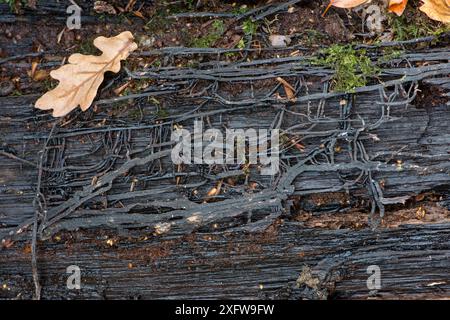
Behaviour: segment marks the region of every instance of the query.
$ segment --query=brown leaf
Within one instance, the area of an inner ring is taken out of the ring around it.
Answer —
[[[125,59],[129,56],[130,52],[137,49],[137,45],[133,40],[134,38],[130,31],[126,31],[112,38],[98,37],[94,40],[94,45],[104,53],[100,56],[86,55],[76,53],[69,57],[69,63],[50,73],[51,77],[60,81],[56,88],[48,92],[36,101],[35,107],[44,110],[53,109],[53,117],[60,117],[67,114],[79,105],[84,112],[90,107],[104,78],[104,72],[111,71],[115,73],[120,71],[121,65],[120,61]]]
[[[423,0],[423,4],[419,9],[426,14],[429,18],[445,23],[450,23],[450,0]]]
[[[134,6],[136,2],[136,0],[129,0],[129,1],[124,10],[128,12],[133,9]]]
[[[133,11],[133,14],[138,17],[142,19],[146,20],[145,16],[139,11]]]
[[[406,7],[408,0],[390,0],[389,3],[388,11],[396,14],[400,17],[403,13]]]
[[[295,95],[295,89],[285,80],[280,77],[277,77],[276,80],[282,84],[287,96],[287,97],[290,101],[294,101],[296,100]]]
[[[37,61],[33,61],[31,65],[31,70],[29,74],[30,78],[34,78],[35,73],[37,69],[38,63]]]
[[[32,66],[30,71],[27,71],[28,76],[34,81],[41,81],[47,78],[48,74],[49,73],[45,70],[37,70],[38,62],[34,62],[33,61]]]
[[[219,195],[222,187],[223,181],[224,180],[220,180],[217,184],[216,187],[214,187],[208,191],[207,196],[209,197],[213,197]]]
[[[113,91],[116,95],[120,95],[130,84],[130,81],[129,81],[124,84],[113,90]]]
[[[34,81],[41,81],[47,78],[48,76],[48,72],[45,70],[37,70],[34,75],[33,78]]]

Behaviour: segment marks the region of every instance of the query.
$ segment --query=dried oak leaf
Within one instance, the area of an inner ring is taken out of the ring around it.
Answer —
[[[131,32],[125,31],[114,37],[109,38],[103,37],[97,37],[94,41],[94,46],[101,50],[103,54],[99,56],[77,54],[72,54],[69,58],[69,63],[56,70],[50,71],[50,76],[59,81],[58,87],[46,93],[36,101],[35,107],[39,109],[46,110],[53,109],[53,117],[60,117],[67,114],[79,105],[84,112],[90,107],[104,78],[104,72],[111,71],[115,73],[120,71],[121,65],[120,61],[126,59],[132,51],[137,50],[137,45]]]
[[[450,23],[450,0],[423,0],[423,4],[419,9],[427,15],[431,19],[446,23]]]
[[[396,14],[400,17],[403,13],[406,7],[408,0],[390,0],[389,2],[388,11]]]

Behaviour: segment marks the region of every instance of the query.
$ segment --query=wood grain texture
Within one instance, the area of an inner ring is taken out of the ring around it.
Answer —
[[[60,241],[51,241],[39,245],[39,257],[44,299],[175,299],[230,298],[309,299],[322,297],[335,298],[365,299],[372,296],[366,285],[368,265],[377,265],[381,268],[382,286],[376,297],[381,298],[449,298],[450,224],[410,226],[376,231],[324,230],[305,228],[300,223],[286,222],[262,234],[230,233],[199,233],[186,237],[154,238],[150,235],[148,240],[130,237],[134,240],[112,235],[115,243],[112,247],[106,243],[106,235],[100,229],[90,233],[80,232],[64,235]],[[29,298],[32,291],[29,254],[24,253],[21,243],[1,252],[0,269],[0,280],[10,287],[11,291],[0,291],[2,298],[13,298],[21,292],[21,298]],[[79,291],[66,289],[66,268],[70,265],[78,265],[82,272],[82,287]],[[310,267],[312,277],[320,280],[320,287],[315,289],[304,285],[297,288],[296,281],[305,266]]]
[[[43,299],[200,299],[204,298],[293,299],[368,299],[450,298],[450,170],[449,53],[448,39],[441,47],[416,50],[405,49],[401,56],[384,63],[379,78],[349,94],[333,92],[330,87],[333,70],[308,64],[305,56],[270,57],[270,53],[260,59],[232,62],[214,60],[218,49],[168,48],[136,53],[135,58],[156,55],[162,60],[162,67],[147,67],[106,78],[93,107],[85,113],[75,112],[56,125],[49,114],[32,108],[39,95],[31,84],[23,96],[0,97],[0,274],[0,299],[31,298],[34,290],[32,277],[29,228],[36,213],[36,203],[40,204],[37,252],[37,261]],[[282,128],[288,139],[298,139],[303,146],[300,150],[290,146],[283,150],[280,174],[274,177],[260,175],[257,167],[189,165],[178,169],[170,160],[170,135],[175,124],[192,130],[194,120],[200,119],[207,128]],[[9,56],[0,60],[8,76],[31,66],[20,54],[33,54],[33,37],[44,43],[35,30],[18,44],[0,43]],[[40,17],[62,15],[66,5],[42,1],[37,11],[19,16],[8,14],[5,5],[0,7],[0,24],[20,23],[36,25]],[[366,286],[368,265],[377,265],[381,268],[382,289],[373,293]],[[68,290],[66,267],[77,264],[82,270],[82,288],[78,291]],[[111,93],[111,88],[123,85],[125,81],[149,82],[145,89],[119,97]],[[42,68],[55,68],[66,52],[52,52],[44,45]],[[195,54],[206,58],[196,66],[172,67],[173,57],[188,57]],[[276,80],[277,76],[289,83],[295,91],[295,101],[286,101],[284,88]],[[254,14],[264,17],[286,9],[281,3]],[[64,27],[65,15],[53,20],[54,37]],[[368,46],[374,62],[383,54],[380,48]],[[88,13],[84,22],[92,27],[99,21]],[[208,191],[224,183],[218,195],[208,198]],[[79,1],[83,8],[90,8],[86,1]],[[38,172],[42,170],[42,182],[38,184]]]

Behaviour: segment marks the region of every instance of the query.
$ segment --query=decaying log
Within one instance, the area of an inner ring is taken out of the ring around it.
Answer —
[[[39,264],[43,288],[42,299],[105,299],[122,298],[133,299],[178,298],[182,299],[223,298],[305,299],[332,298],[354,298],[365,299],[369,297],[383,299],[412,298],[447,298],[450,287],[448,275],[450,256],[450,224],[412,225],[376,231],[366,230],[333,230],[304,228],[301,223],[287,222],[263,233],[200,233],[186,237],[155,238],[143,232],[138,232],[139,238],[123,238],[113,234],[108,238],[104,231],[67,233],[57,240],[48,241],[39,245]],[[9,291],[0,291],[3,298],[31,298],[32,286],[30,268],[30,255],[22,243],[16,243],[11,248],[2,251],[0,282],[8,284]],[[366,287],[368,265],[378,265],[381,270],[382,289],[373,293]],[[78,265],[81,270],[81,290],[68,290],[66,286],[67,277],[66,268],[71,265]],[[311,287],[297,280],[309,267],[309,277],[319,280],[317,287]]]
[[[332,87],[333,70],[313,64],[307,54],[230,62],[219,59],[226,53],[249,53],[254,49],[167,48],[137,53],[143,57],[156,55],[166,62],[159,68],[127,69],[115,78],[107,78],[92,108],[85,113],[76,110],[63,120],[55,120],[47,113],[32,108],[39,94],[0,98],[0,272],[0,298],[30,298],[35,289],[38,269],[43,298],[246,298],[289,299],[358,298],[448,298],[450,261],[450,173],[449,50],[446,41],[442,47],[412,51],[407,49],[398,57],[382,62],[382,47],[406,46],[413,43],[389,43],[378,46],[363,46],[382,72],[366,85],[350,93],[335,92]],[[170,138],[173,128],[181,126],[192,131],[196,119],[206,128],[235,129],[281,129],[280,171],[272,176],[262,175],[260,166],[191,164],[174,165],[169,157],[174,143]],[[82,270],[82,290],[67,290],[66,267],[77,264]],[[194,67],[172,67],[170,59],[200,54],[220,57],[200,62]],[[111,93],[111,88],[126,81],[147,82],[145,89],[118,97]],[[383,288],[375,292],[367,288],[367,268],[371,265],[380,266]],[[300,0],[266,6],[249,14],[255,20],[262,19]],[[30,52],[0,60],[0,64],[18,63],[25,58],[62,53],[46,51],[35,55]],[[295,99],[288,98],[278,77],[290,84],[295,92]],[[39,14],[61,12],[62,6],[40,8]]]

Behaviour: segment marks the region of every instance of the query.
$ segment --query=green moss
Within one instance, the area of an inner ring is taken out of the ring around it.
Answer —
[[[433,35],[437,36],[445,32],[450,32],[450,25],[436,22],[430,20],[421,16],[410,19],[404,15],[399,17],[392,15],[389,20],[389,24],[393,30],[394,40],[399,41],[403,41]]]
[[[27,1],[23,0],[22,1],[18,0],[0,0],[0,4],[3,3],[8,4],[10,8],[11,12],[15,13],[19,13],[21,7],[27,4]]]
[[[16,89],[11,93],[11,96],[22,96],[23,94],[20,90]]]
[[[193,10],[195,7],[194,0],[186,0],[184,1],[186,6],[187,6],[188,10]]]
[[[387,47],[383,49],[383,54],[378,60],[379,63],[385,63],[390,61],[394,59],[400,58],[404,52],[405,51],[396,49],[393,47]]]
[[[257,28],[258,30],[259,24],[255,22],[254,22],[250,19],[246,19],[248,20],[244,21],[241,27],[244,32],[245,35],[251,38],[252,37],[256,34]],[[235,47],[242,50],[243,49],[245,48],[247,44],[243,37],[241,38]]]
[[[251,36],[255,35],[257,30],[259,26],[256,22],[254,22],[249,18],[243,22],[242,27],[243,30],[246,35]]]
[[[242,5],[238,7],[233,9],[231,12],[238,15],[243,14],[247,12],[248,12],[249,9],[247,5]]]
[[[160,108],[156,111],[155,116],[158,118],[165,118],[169,116],[169,114],[167,110],[163,108]]]
[[[202,37],[197,39],[192,40],[191,45],[191,47],[206,48],[212,47],[216,41],[218,41],[222,36],[225,31],[225,26],[222,20],[215,20],[212,24],[212,29],[209,33]]]
[[[305,35],[305,41],[308,46],[311,46],[316,44],[328,38],[329,37],[325,34],[324,34],[321,32],[314,29],[306,29],[305,31],[304,29]]]
[[[243,49],[244,49],[246,45],[245,46],[245,42],[244,39],[240,39],[237,45],[236,46],[237,48],[242,50]]]
[[[161,67],[162,63],[160,59],[157,59],[151,63],[152,66],[157,68]]]
[[[321,51],[319,57],[315,57],[311,62],[315,65],[322,65],[334,69],[335,73],[333,77],[333,90],[344,92],[354,92],[355,88],[365,86],[369,78],[375,76],[379,73],[379,68],[372,63],[365,50],[354,50],[351,45],[341,45],[337,44]]]
[[[11,10],[14,8],[16,1],[17,0],[0,0],[0,4],[3,3],[7,4],[9,5]]]

